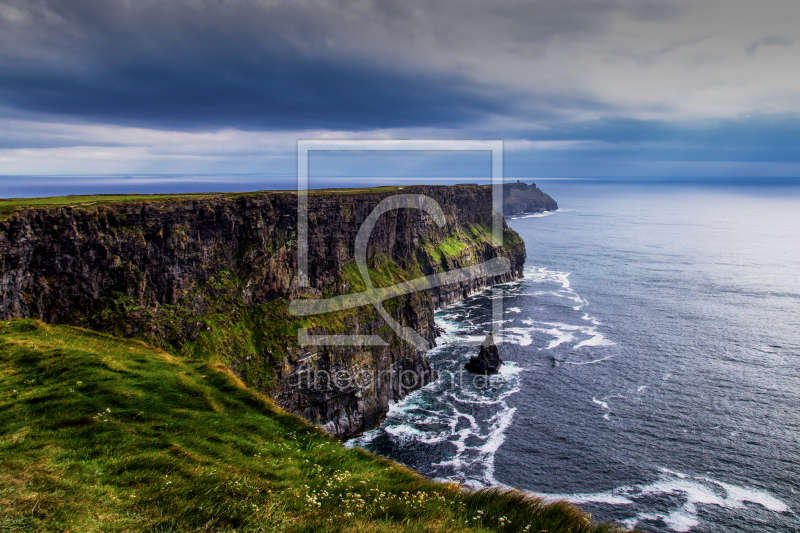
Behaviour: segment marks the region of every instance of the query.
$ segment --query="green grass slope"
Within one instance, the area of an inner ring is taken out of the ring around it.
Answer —
[[[0,531],[137,532],[295,532],[346,531],[358,532],[441,531],[621,532],[611,525],[597,525],[565,502],[547,505],[515,493],[461,491],[458,486],[433,483],[394,463],[357,449],[348,449],[298,417],[280,411],[271,402],[242,386],[224,367],[197,360],[179,359],[145,344],[72,327],[50,326],[31,320],[0,321]]]

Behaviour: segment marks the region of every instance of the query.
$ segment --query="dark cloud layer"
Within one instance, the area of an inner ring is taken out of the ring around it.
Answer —
[[[9,107],[97,120],[155,127],[169,127],[308,128],[361,129],[416,126],[455,127],[496,114],[509,114],[513,107],[514,93],[474,81],[456,71],[431,68],[422,61],[409,61],[402,50],[393,49],[391,45],[404,42],[413,26],[402,2],[377,2],[360,11],[348,2],[320,2],[317,8],[302,8],[294,2],[261,3],[257,2],[183,1],[142,2],[69,0],[17,2],[18,20],[4,19],[0,39],[0,101]]]
[[[727,119],[684,121],[646,121],[621,118],[607,120],[587,121],[576,124],[572,123],[555,124],[546,130],[534,130],[524,133],[526,138],[536,140],[603,141],[603,153],[609,154],[617,146],[621,150],[629,151],[635,147],[639,157],[652,158],[656,154],[665,159],[688,158],[716,159],[730,161],[739,160],[800,161],[800,152],[793,149],[800,145],[800,116],[790,115],[752,117],[740,119]],[[638,157],[632,153],[629,157]]]
[[[250,169],[262,164],[256,154],[290,154],[296,136],[328,130],[349,138],[358,135],[499,138],[529,142],[531,168],[542,161],[541,173],[570,173],[571,166],[591,170],[596,161],[701,161],[797,163],[800,138],[800,77],[795,73],[800,51],[799,3],[782,0],[764,0],[764,5],[737,0],[0,0],[0,151],[0,161],[24,172],[29,168],[90,168],[88,161],[105,160],[107,171],[137,167],[156,172],[165,165],[191,172],[213,165]],[[49,166],[35,166],[49,156]]]
[[[137,0],[0,0],[0,105],[15,109],[98,121],[166,128],[233,127],[248,129],[327,129],[350,130],[421,127],[456,128],[502,117],[531,122],[602,113],[606,116],[668,112],[696,99],[711,108],[703,88],[730,74],[730,60],[738,53],[755,61],[762,50],[791,46],[795,39],[779,32],[767,34],[734,21],[720,23],[728,14],[715,12],[715,1],[615,0],[436,0]],[[744,28],[755,37],[746,42],[699,45],[718,33],[735,35]],[[742,105],[742,95],[731,95],[726,114]],[[686,14],[694,4],[701,10],[698,16]],[[720,54],[720,46],[728,47],[728,58]],[[704,29],[711,21],[721,27]],[[726,71],[711,72],[715,64]]]
[[[343,129],[354,130],[388,127],[456,127],[496,113],[509,113],[512,99],[498,99],[496,93],[453,76],[406,74],[371,65],[293,57],[262,56],[257,64],[237,64],[235,57],[225,62],[182,57],[171,63],[159,58],[126,58],[98,67],[88,74],[38,69],[3,73],[0,97],[5,104],[28,110],[138,126],[175,128],[196,127],[234,127],[242,129]]]

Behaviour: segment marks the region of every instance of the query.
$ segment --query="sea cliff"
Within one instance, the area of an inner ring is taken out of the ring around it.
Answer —
[[[554,211],[558,209],[557,202],[537,187],[535,183],[528,184],[518,181],[515,183],[510,183],[504,184],[504,213],[507,215],[517,215],[527,213],[534,213],[548,211]]]
[[[354,242],[361,224],[382,200],[401,191],[396,188],[312,192],[309,196],[308,287],[297,285],[297,197],[294,193],[276,192],[103,199],[76,197],[7,210],[0,222],[0,319],[35,317],[46,322],[76,325],[144,340],[184,358],[224,363],[252,388],[272,396],[277,404],[343,438],[378,425],[389,404],[435,378],[424,352],[399,339],[371,306],[302,318],[288,312],[288,303],[295,298],[319,298],[360,291],[365,287],[354,262]],[[383,305],[394,319],[435,343],[434,310],[490,285],[520,278],[525,260],[524,242],[504,224],[503,247],[491,239],[492,192],[489,186],[419,187],[403,187],[402,194],[423,194],[437,201],[445,215],[445,224],[439,227],[427,213],[413,209],[394,210],[382,215],[372,233],[367,251],[372,282],[383,287],[505,256],[512,266],[504,275],[479,278],[394,298]],[[299,346],[296,335],[300,326],[314,334],[379,334],[387,346]]]

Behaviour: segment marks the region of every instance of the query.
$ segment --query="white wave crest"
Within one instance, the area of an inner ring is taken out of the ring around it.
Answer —
[[[520,215],[514,215],[506,217],[509,220],[516,220],[532,218],[538,218],[550,216],[556,213],[563,213],[576,211],[572,209],[559,208],[555,210],[524,214]]]
[[[453,473],[448,476],[460,480],[468,486],[483,487],[499,484],[494,477],[496,453],[505,440],[507,430],[513,422],[516,409],[507,403],[508,397],[520,391],[519,376],[525,369],[512,362],[502,365],[499,375],[479,378],[488,380],[491,386],[480,388],[467,386],[447,387],[440,381],[415,392],[402,402],[391,406],[382,430],[391,438],[402,444],[410,441],[427,444],[450,445],[454,450],[442,461],[431,465]],[[431,394],[440,399],[435,412],[427,408]],[[488,418],[484,408],[482,415],[473,414],[476,406],[490,407]],[[478,379],[468,374],[466,379]]]
[[[594,364],[611,359],[615,356],[611,355],[610,355],[605,357],[588,361],[577,362],[573,361],[566,361],[562,362],[565,364],[574,365],[583,365]]]
[[[729,509],[743,509],[746,502],[756,504],[771,512],[780,513],[792,512],[790,508],[782,501],[765,490],[734,485],[706,477],[692,476],[662,468],[658,479],[652,483],[644,485],[622,486],[609,491],[594,493],[564,494],[535,494],[549,501],[565,500],[576,504],[599,503],[614,505],[632,505],[639,499],[650,496],[680,494],[686,501],[663,513],[649,513],[641,512],[621,522],[632,529],[641,523],[651,521],[662,521],[669,530],[684,533],[699,525],[699,506],[717,506]]]
[[[604,401],[598,400],[597,399],[593,397],[592,399],[593,403],[594,403],[601,406],[604,409],[609,409],[609,408],[608,404]]]

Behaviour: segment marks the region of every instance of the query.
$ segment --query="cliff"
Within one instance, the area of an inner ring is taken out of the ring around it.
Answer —
[[[504,213],[507,215],[517,215],[527,213],[534,213],[546,211],[554,211],[558,209],[557,203],[548,195],[542,191],[533,183],[529,185],[518,181],[517,183],[509,183],[504,185]]]
[[[398,192],[398,187],[344,191],[313,191],[309,196],[309,231],[308,258],[309,288],[297,286],[297,199],[295,194],[276,192],[106,199],[96,202],[80,197],[62,199],[37,207],[10,210],[0,222],[0,319],[32,317],[51,323],[78,325],[144,340],[189,360],[224,363],[250,386],[272,396],[279,405],[343,438],[377,425],[391,402],[435,378],[423,352],[398,339],[372,306],[301,318],[288,313],[289,301],[296,298],[324,298],[365,289],[353,259],[356,235],[363,222],[381,200]],[[375,227],[367,247],[371,277],[376,286],[386,286],[504,256],[512,262],[510,272],[401,296],[383,303],[391,317],[432,343],[436,337],[433,315],[435,307],[456,301],[482,288],[521,277],[525,257],[524,243],[515,232],[504,226],[504,247],[497,246],[491,239],[491,187],[404,187],[403,194],[424,194],[436,200],[445,212],[445,224],[439,228],[427,214],[411,208],[384,213]],[[302,326],[313,334],[374,334],[386,339],[387,346],[299,346],[296,331]]]

